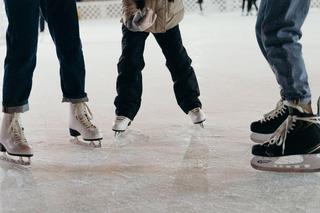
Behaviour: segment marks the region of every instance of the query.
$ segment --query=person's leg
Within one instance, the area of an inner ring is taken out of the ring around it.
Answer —
[[[38,33],[39,11],[39,0],[5,0],[5,7],[8,19],[7,38],[7,51],[4,68],[5,70],[3,82],[3,112],[8,113],[16,113],[28,111],[28,100],[32,86],[32,80],[33,74],[36,64],[36,57]]]
[[[310,4],[310,0],[296,1],[298,0],[264,0],[262,4],[266,4],[264,9],[261,9],[264,14],[264,17],[260,25],[262,46],[263,45],[267,59],[275,74],[278,82],[281,87],[281,94],[284,99],[288,101],[299,101],[303,103],[309,103],[311,100],[311,95],[308,82],[308,78],[301,50],[302,48],[299,42],[302,35],[301,28],[308,13]]]
[[[117,96],[115,99],[114,103],[116,107],[116,116],[123,116],[127,117],[132,120],[134,119],[139,109],[141,104],[142,86],[142,71],[145,65],[143,55],[144,50],[145,46],[145,42],[149,34],[145,32],[134,32],[130,31],[124,26],[122,26],[122,31],[123,35],[122,42],[122,54],[119,60],[118,65],[118,74],[116,87],[117,89]]]
[[[63,102],[70,102],[69,125],[69,131],[71,136],[76,137],[80,136],[91,145],[95,147],[101,147],[101,143],[100,141],[103,137],[99,130],[92,122],[92,116],[91,111],[86,103],[88,100],[85,90],[85,66],[80,37],[77,10],[75,0],[41,0],[41,10],[48,24],[49,30],[56,47],[57,54],[60,64],[60,69],[61,87],[63,94]],[[97,145],[94,141],[99,141]]]
[[[247,11],[247,15],[249,15],[251,11],[252,7],[252,0],[248,0]]]
[[[258,7],[256,1],[257,0],[253,0],[253,4],[255,7],[256,11],[258,11]]]
[[[23,1],[17,0],[5,0],[5,7],[9,23],[7,31],[7,53],[4,66],[5,70],[3,84],[3,113],[2,123],[0,131],[0,152],[8,153],[2,159],[19,164],[27,165],[30,164],[30,159],[33,155],[32,149],[28,144],[26,139],[24,133],[19,114],[28,110],[28,100],[32,85],[32,78],[36,63],[37,40],[38,36],[39,8],[39,0],[27,0]],[[28,157],[29,161],[24,161],[22,157]],[[13,156],[19,157],[19,160],[15,160],[14,157],[8,157]]]
[[[301,28],[308,13],[310,2],[309,0],[265,0],[266,6],[264,19],[261,24],[261,36],[263,45],[266,51],[266,55],[273,70],[282,89],[283,104],[278,105],[277,109],[266,115],[264,119],[255,123],[266,129],[276,127],[270,138],[261,142],[264,144],[254,145],[252,149],[252,153],[254,157],[251,162],[252,168],[268,171],[291,172],[311,172],[320,171],[320,160],[319,156],[320,150],[320,119],[319,115],[313,115],[311,107],[311,95],[309,87],[307,75],[301,51],[301,45],[299,41],[302,35]],[[279,160],[287,155],[292,157],[285,160]],[[279,122],[280,117],[285,120]],[[298,161],[293,159],[300,159]]]
[[[243,0],[242,3],[242,12],[244,12],[245,6],[245,1],[247,0]]]
[[[63,93],[63,102],[79,103],[81,102],[88,101],[87,95],[85,91],[85,66],[80,37],[79,32],[79,25],[76,4],[76,0],[41,0],[41,10],[48,24],[49,30],[53,40],[56,46],[56,50],[60,65],[61,88]]]
[[[186,50],[183,45],[181,36],[179,26],[177,26],[164,33],[158,33],[154,35],[166,59],[166,64],[171,74],[174,85],[174,89],[177,101],[182,110],[186,113],[195,108],[202,106],[199,99],[200,93],[197,79],[193,68],[191,65],[192,61],[188,55]]]
[[[307,13],[309,4],[308,1],[295,1],[285,0],[280,2],[267,0],[262,0],[261,3],[256,26],[256,34],[258,43],[263,54],[277,77],[281,90],[281,99],[274,110],[266,114],[263,119],[256,121],[251,124],[251,140],[258,142],[263,142],[267,141],[287,118],[289,114],[289,106],[287,101],[303,101],[300,104],[310,112],[312,112],[310,101],[310,89],[309,91],[307,76],[301,54],[301,46],[297,43],[301,35],[300,28]],[[296,4],[300,2],[301,6]]]

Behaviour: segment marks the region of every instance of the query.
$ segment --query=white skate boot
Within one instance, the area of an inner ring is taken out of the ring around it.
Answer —
[[[117,136],[126,131],[129,126],[130,126],[132,121],[128,118],[124,116],[116,116],[115,120],[112,126],[112,130],[115,132],[115,136]]]
[[[15,113],[9,114],[5,113],[2,122],[0,137],[0,151],[4,153],[0,158],[7,161],[22,165],[31,165],[31,158],[33,154],[32,150],[27,141],[24,134],[23,128],[20,121],[20,113]],[[8,157],[11,156],[19,157],[18,160]],[[26,157],[27,158],[26,162],[22,157]]]
[[[84,145],[99,148],[101,147],[101,141],[103,138],[102,134],[100,132],[96,126],[92,124],[91,120],[93,119],[92,114],[89,108],[86,103],[82,103],[70,104],[70,116],[69,127],[70,135],[74,137],[76,137],[71,141],[73,142],[80,145]],[[83,141],[78,138],[81,134]]]
[[[205,113],[203,111],[200,107],[196,108],[192,109],[194,110],[189,111],[188,115],[189,115],[191,119],[194,124],[198,124],[203,128],[204,128],[204,124],[203,124],[206,119]]]

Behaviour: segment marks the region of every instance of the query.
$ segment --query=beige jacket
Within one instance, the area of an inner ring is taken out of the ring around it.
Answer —
[[[183,18],[184,14],[184,8],[182,0],[174,0],[174,2],[170,2],[167,0],[145,0],[145,6],[152,9],[157,15],[157,18],[155,23],[153,26],[146,30],[147,32],[158,33],[166,32],[168,30],[178,25]],[[123,6],[123,11],[122,22],[124,22],[132,17],[134,13],[138,10],[136,4],[134,0],[122,0]]]

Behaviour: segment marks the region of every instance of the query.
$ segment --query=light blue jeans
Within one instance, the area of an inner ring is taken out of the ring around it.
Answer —
[[[282,98],[289,101],[299,101],[303,103],[309,103],[311,100],[311,94],[308,81],[308,77],[301,51],[302,47],[299,41],[302,36],[301,28],[309,11],[310,4],[310,0],[262,0],[261,3],[256,26],[256,34],[259,45],[263,54],[267,60],[275,74],[279,85],[280,85]]]

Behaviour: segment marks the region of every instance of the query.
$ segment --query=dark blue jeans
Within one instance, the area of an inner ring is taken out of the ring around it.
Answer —
[[[118,95],[115,99],[116,113],[118,115],[125,116],[133,120],[139,110],[141,102],[142,88],[142,71],[145,65],[143,56],[146,38],[150,35],[146,32],[130,32],[124,25],[122,28],[123,35],[122,42],[122,54],[119,61],[118,66],[117,91]],[[177,102],[183,111],[187,113],[191,110],[197,107],[201,107],[201,103],[199,99],[200,93],[196,76],[194,70],[191,65],[192,61],[188,55],[183,45],[179,27],[178,25],[164,33],[155,33],[154,36],[162,51],[166,59],[166,64],[170,72],[174,85],[174,90]],[[154,98],[157,98],[156,93]],[[154,79],[156,82],[158,79]]]
[[[28,100],[32,85],[32,78],[36,63],[37,46],[39,25],[39,7],[47,22],[52,38],[56,46],[56,51],[60,64],[61,87],[63,94],[63,101],[76,103],[78,102],[87,101],[87,95],[84,90],[85,88],[85,67],[81,42],[79,35],[79,28],[76,4],[75,0],[4,0],[9,24],[7,31],[7,53],[5,61],[5,69],[3,85],[3,111],[7,113],[20,112],[28,111]]]
[[[281,95],[285,100],[292,101],[300,101],[304,103],[309,103],[311,100],[311,94],[308,81],[308,77],[302,55],[302,47],[299,41],[302,35],[301,29],[309,10],[310,4],[310,0],[262,0],[256,25],[256,34],[259,45],[263,54],[269,63],[276,76],[278,82],[281,88]]]

